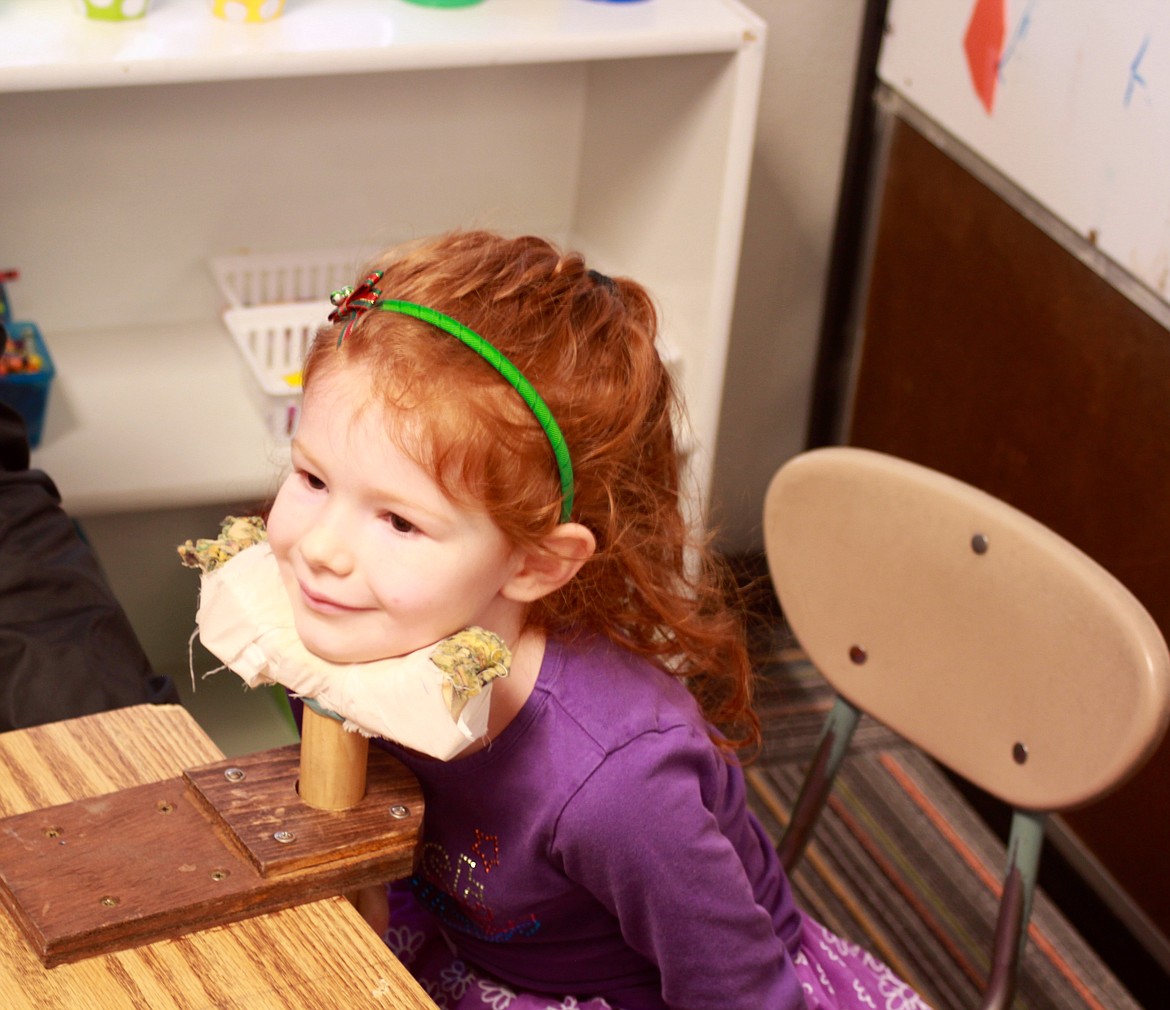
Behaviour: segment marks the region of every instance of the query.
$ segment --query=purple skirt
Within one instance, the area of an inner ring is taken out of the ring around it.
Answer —
[[[623,1010],[601,998],[580,998],[569,995],[559,998],[517,991],[477,970],[456,955],[434,918],[415,902],[409,893],[391,889],[391,925],[382,938],[441,1010]],[[804,991],[807,1010],[931,1010],[921,998],[877,959],[854,944],[845,942],[805,915],[800,950],[792,961]],[[788,1008],[761,1008],[761,1010],[801,1010]]]

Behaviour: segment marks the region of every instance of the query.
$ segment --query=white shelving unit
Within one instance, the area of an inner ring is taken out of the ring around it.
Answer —
[[[762,69],[763,25],[735,0],[492,0],[461,10],[428,9],[397,0],[289,0],[283,17],[266,25],[236,25],[214,19],[205,0],[157,0],[143,21],[104,25],[76,16],[68,0],[8,0],[0,5],[0,267],[18,266],[23,278],[9,290],[19,317],[38,321],[58,367],[43,442],[33,461],[51,473],[75,515],[105,514],[261,498],[275,488],[286,450],[269,436],[248,385],[252,380],[218,317],[223,305],[207,264],[217,254],[379,246],[461,225],[543,233],[584,251],[598,269],[641,279],[659,298],[667,340],[678,349],[697,449],[693,474],[705,496],[719,408]]]

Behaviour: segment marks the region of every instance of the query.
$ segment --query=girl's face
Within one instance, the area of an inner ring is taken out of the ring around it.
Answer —
[[[404,655],[474,624],[507,637],[518,629],[523,605],[504,596],[505,583],[522,567],[522,558],[487,515],[451,501],[426,471],[404,454],[386,434],[396,415],[365,404],[363,379],[346,365],[317,376],[305,397],[297,435],[292,444],[292,471],[277,495],[268,523],[269,539],[292,604],[297,631],[309,651],[331,662],[360,662]]]

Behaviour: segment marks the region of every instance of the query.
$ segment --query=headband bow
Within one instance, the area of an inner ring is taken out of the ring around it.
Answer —
[[[382,293],[376,285],[383,275],[383,271],[374,270],[357,287],[347,286],[331,293],[330,300],[335,307],[328,317],[330,322],[347,321],[338,339],[338,347],[350,333],[353,327],[364,312],[374,307],[382,298]]]

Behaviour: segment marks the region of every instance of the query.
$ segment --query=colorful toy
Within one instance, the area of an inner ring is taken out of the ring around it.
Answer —
[[[6,324],[12,322],[12,316],[9,302],[5,286],[7,282],[19,279],[19,272],[16,270],[8,270],[0,271],[0,322]]]
[[[28,324],[16,324],[0,323],[0,377],[10,375],[40,372],[44,366],[44,358],[35,339],[36,330]]]
[[[36,448],[41,440],[48,399],[50,385],[55,373],[54,365],[37,326],[30,322],[15,322],[5,283],[20,278],[17,270],[0,270],[0,401],[17,411],[26,423],[30,447]]]

